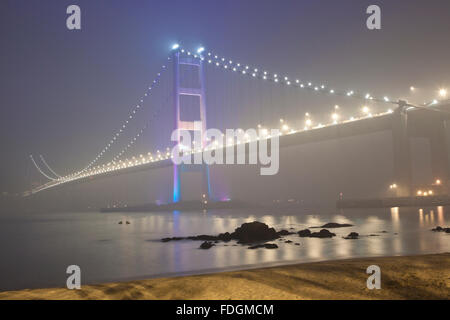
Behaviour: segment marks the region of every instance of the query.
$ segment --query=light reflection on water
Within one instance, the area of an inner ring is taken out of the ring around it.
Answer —
[[[250,211],[223,211],[156,213],[72,213],[29,216],[0,217],[0,246],[3,261],[0,265],[0,290],[55,286],[64,286],[66,279],[65,269],[68,265],[75,264],[81,266],[83,283],[90,283],[189,273],[200,273],[206,270],[221,270],[290,262],[303,262],[373,256],[385,256],[445,252],[450,252],[449,234],[430,232],[436,225],[448,226],[450,207],[416,208],[333,210],[318,212],[290,212],[278,213]],[[284,240],[293,240],[292,245],[277,240],[278,250],[248,250],[246,246],[233,246],[235,242],[221,243],[209,250],[198,250],[200,242],[186,241],[162,243],[158,240],[164,237],[210,234],[232,231],[243,223],[256,220],[261,221],[279,230],[292,228],[297,231],[309,227],[322,225],[328,222],[349,223],[355,226],[349,228],[331,229],[338,236],[332,239],[301,238],[296,235],[288,236]],[[359,240],[346,240],[342,238],[352,231],[358,232],[361,236]],[[130,225],[118,225],[121,220],[131,221]]]

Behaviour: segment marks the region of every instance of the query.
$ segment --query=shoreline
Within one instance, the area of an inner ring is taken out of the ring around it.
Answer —
[[[249,300],[343,299],[450,299],[450,253],[408,256],[361,258],[283,265],[270,267],[254,268],[244,270],[171,277],[87,285],[82,286],[81,290],[69,290],[65,288],[27,289],[22,290],[0,292],[0,299],[8,300],[25,299],[73,300],[84,299],[149,299],[172,300],[170,299],[215,300]],[[366,272],[366,268],[371,265],[380,265],[382,290],[367,290],[366,281],[369,276]]]

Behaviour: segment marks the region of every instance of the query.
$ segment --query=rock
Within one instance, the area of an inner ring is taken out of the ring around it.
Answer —
[[[346,239],[357,239],[359,238],[359,234],[355,232],[351,232],[350,234],[343,238]]]
[[[446,228],[445,231],[446,233],[450,233],[450,228]]]
[[[373,237],[379,237],[379,235],[375,234],[371,234],[368,236]]]
[[[185,238],[181,237],[174,237],[170,238],[164,238],[160,240],[163,242],[176,241],[185,240]]]
[[[126,221],[126,224],[129,225],[131,223],[128,221]]]
[[[220,240],[226,242],[228,242],[232,240],[231,234],[228,232],[220,234],[219,233],[218,240]]]
[[[301,237],[310,237],[311,233],[312,232],[308,229],[304,229],[306,230],[302,230],[298,232],[298,235]]]
[[[256,249],[261,248],[272,249],[276,249],[279,247],[275,244],[268,243],[264,244],[260,244],[248,247],[248,249]]]
[[[300,246],[300,243],[295,243],[296,246]]]
[[[196,236],[193,236],[186,238],[190,240],[203,241],[213,241],[218,240],[218,238],[217,236],[205,235],[200,235]]]
[[[293,234],[293,232],[290,232],[286,230],[282,230],[276,233],[280,236],[285,236]]]
[[[341,224],[332,222],[330,223],[324,224],[323,226],[317,227],[311,227],[314,228],[338,228],[351,227],[354,225],[348,224]]]
[[[117,224],[121,224],[120,225],[124,223],[121,221]]]
[[[315,232],[310,235],[310,237],[315,238],[331,238],[337,235],[325,229],[323,229],[319,232]]]
[[[285,241],[285,243],[289,244],[294,242],[290,240],[286,240],[288,241]]]
[[[231,238],[238,240],[238,244],[239,243],[245,244],[258,242],[263,241],[269,241],[280,238],[274,228],[269,228],[269,226],[264,223],[259,222],[255,221],[256,222],[246,223],[243,224],[239,227],[231,234]]]
[[[202,249],[209,249],[213,246],[215,245],[212,242],[206,241],[202,243],[199,248]]]

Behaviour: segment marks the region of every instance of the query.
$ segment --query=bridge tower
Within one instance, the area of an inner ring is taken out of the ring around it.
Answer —
[[[206,147],[206,141],[203,133],[207,130],[206,117],[206,104],[204,70],[203,60],[198,57],[182,55],[180,50],[174,50],[173,55],[174,85],[175,128],[176,129],[185,130],[190,132],[192,136],[200,134],[202,138],[202,147]],[[206,164],[196,165],[190,165],[184,164],[178,165],[174,164],[173,175],[173,202],[178,202],[182,200],[181,187],[181,177],[183,172],[193,171],[198,172],[202,175],[202,201],[207,201],[211,196],[211,190],[209,178],[209,168]],[[201,122],[201,132],[196,131],[194,123]],[[190,110],[190,117],[185,118],[185,115],[189,115]],[[181,142],[179,135],[177,143]],[[194,112],[194,117],[191,116]],[[189,73],[189,76],[185,75]]]
[[[398,185],[397,196],[404,197],[411,196],[412,192],[412,164],[409,135],[409,125],[407,109],[405,101],[399,101],[399,107],[394,111],[392,127],[393,141],[394,169],[394,175],[395,183]]]

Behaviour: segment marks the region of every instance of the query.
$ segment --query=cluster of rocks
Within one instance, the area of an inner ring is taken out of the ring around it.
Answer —
[[[445,228],[444,226],[444,228],[439,226],[435,227],[437,228],[432,229],[433,232],[441,232],[450,233],[450,227]]]
[[[118,224],[122,225],[123,223],[123,221],[120,221]],[[124,222],[128,225],[131,223],[128,221]]]
[[[164,242],[186,240],[203,241],[199,249],[209,249],[219,242],[228,242],[234,240],[239,244],[246,245],[252,245],[247,248],[250,249],[256,249],[260,248],[275,249],[279,247],[275,244],[266,242],[277,239],[291,245],[294,242],[290,240],[285,240],[280,237],[296,234],[300,237],[319,238],[331,238],[337,235],[324,228],[335,228],[351,227],[352,225],[348,224],[328,223],[320,227],[310,227],[313,228],[323,228],[318,232],[313,232],[308,229],[302,230],[297,232],[293,232],[286,230],[277,231],[266,224],[256,221],[249,223],[244,223],[233,232],[232,233],[226,232],[215,236],[213,235],[201,235],[185,237],[180,237],[164,238],[160,240]],[[359,234],[355,232],[351,232],[345,239],[358,239]],[[295,243],[298,247],[301,243]]]
[[[240,244],[249,244],[274,240],[286,235],[292,234],[291,232],[284,230],[278,232],[274,229],[263,223],[255,221],[250,223],[244,223],[233,232],[222,233],[216,236],[212,235],[202,235],[186,237],[180,237],[164,238],[160,241],[164,242],[185,240],[204,241],[200,246],[201,249],[209,249],[216,243],[220,241],[224,242],[228,242],[235,239]],[[263,247],[272,249],[277,245],[265,244],[264,243]]]

